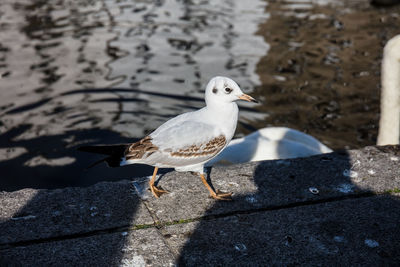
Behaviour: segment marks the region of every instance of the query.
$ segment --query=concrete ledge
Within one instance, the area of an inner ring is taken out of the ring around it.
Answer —
[[[178,263],[182,265],[267,264],[272,263],[281,265],[296,264],[393,264],[400,261],[400,229],[398,225],[400,218],[400,147],[396,146],[369,147],[359,150],[343,151],[306,158],[269,161],[213,168],[209,176],[215,188],[234,192],[234,200],[230,202],[218,202],[208,197],[208,193],[197,176],[187,173],[169,172],[160,179],[159,185],[172,192],[156,200],[144,190],[148,178],[114,183],[100,183],[87,188],[69,188],[54,190],[40,190],[26,189],[14,192],[0,192],[0,263],[30,265],[60,265],[65,264],[82,265],[95,264],[106,265],[129,264],[158,266]]]

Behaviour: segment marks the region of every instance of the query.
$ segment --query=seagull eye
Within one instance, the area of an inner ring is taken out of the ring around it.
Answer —
[[[233,90],[231,88],[227,87],[226,86],[225,91],[227,94],[228,94],[232,92]]]

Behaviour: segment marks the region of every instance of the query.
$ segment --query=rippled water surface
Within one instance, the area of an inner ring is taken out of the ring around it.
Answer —
[[[375,143],[379,110],[379,65],[384,42],[395,34],[399,23],[399,7],[378,9],[361,0],[349,3],[338,1],[232,1],[115,1],[107,0],[77,1],[3,0],[0,4],[0,145],[0,169],[3,173],[0,190],[13,190],[24,187],[52,188],[73,185],[87,185],[103,180],[118,180],[151,174],[151,167],[135,165],[117,169],[109,169],[104,166],[83,170],[98,158],[75,151],[80,144],[116,143],[131,142],[145,135],[173,116],[202,107],[205,83],[213,76],[224,75],[235,79],[246,93],[251,93],[262,101],[262,105],[242,104],[237,136],[246,134],[256,129],[269,126],[287,126],[312,134],[332,148],[357,147]]]

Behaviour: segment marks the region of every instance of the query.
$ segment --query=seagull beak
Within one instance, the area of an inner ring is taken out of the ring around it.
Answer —
[[[239,98],[239,99],[251,102],[257,103],[259,102],[252,97],[246,94],[242,94]]]

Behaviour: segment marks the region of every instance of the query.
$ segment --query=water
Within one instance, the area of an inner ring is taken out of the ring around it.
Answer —
[[[137,165],[114,170],[101,166],[87,170],[83,169],[98,158],[75,151],[81,144],[118,143],[131,142],[145,135],[173,116],[202,107],[205,83],[215,75],[229,76],[238,82],[244,91],[262,100],[262,106],[242,103],[239,123],[236,136],[241,136],[259,128],[270,126],[288,126],[312,134],[333,148],[364,146],[375,142],[379,107],[379,59],[383,42],[394,34],[398,20],[398,8],[375,10],[357,0],[349,4],[338,1],[296,1],[268,2],[259,0],[243,1],[123,1],[109,0],[65,1],[3,0],[0,4],[0,133],[0,169],[3,173],[0,185],[0,190],[14,190],[25,187],[46,188],[89,185],[102,180],[118,180],[151,174],[151,167]],[[353,29],[362,25],[372,32],[372,36]],[[372,15],[381,15],[381,23],[365,20]],[[352,53],[363,56],[351,57]]]

